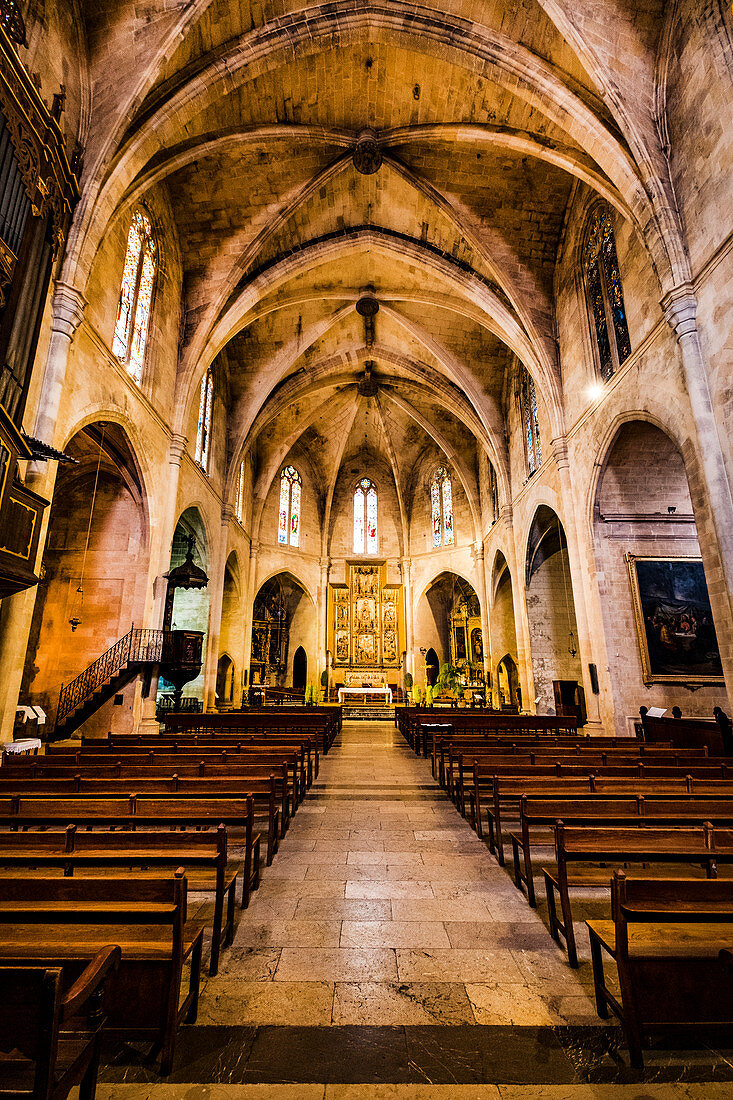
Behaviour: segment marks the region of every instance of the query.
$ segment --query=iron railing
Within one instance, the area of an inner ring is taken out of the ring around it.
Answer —
[[[70,714],[80,707],[96,690],[131,663],[160,663],[163,655],[163,641],[165,632],[161,629],[133,628],[72,681],[61,688],[56,717],[56,727]]]

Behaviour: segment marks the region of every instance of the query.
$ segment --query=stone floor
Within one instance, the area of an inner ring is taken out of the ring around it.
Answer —
[[[481,1098],[602,1098],[733,1097],[733,1063],[718,1050],[673,1051],[660,1048],[650,1052],[643,1076],[629,1069],[619,1029],[596,1017],[585,926],[577,925],[582,964],[573,972],[548,934],[542,907],[535,912],[432,780],[428,762],[416,759],[389,722],[352,722],[345,725],[248,910],[241,914],[233,946],[223,953],[220,974],[204,981],[197,1024],[181,1033],[173,1074],[164,1084],[132,1049],[111,1052],[97,1093],[99,1100],[167,1100],[173,1097],[356,1100],[360,1097],[469,1100]]]

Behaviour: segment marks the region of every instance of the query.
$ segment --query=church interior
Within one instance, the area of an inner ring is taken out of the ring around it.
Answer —
[[[0,0],[0,1006],[0,1095],[115,1100],[588,1100],[721,1100],[733,1090],[733,12],[727,0],[447,0],[446,6],[395,0]]]

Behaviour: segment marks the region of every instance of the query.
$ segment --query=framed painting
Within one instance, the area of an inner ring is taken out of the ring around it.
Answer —
[[[644,682],[648,684],[659,682],[718,683],[723,681],[721,661],[705,576],[701,559],[689,557],[670,558],[642,557],[627,553],[626,558],[630,578],[635,622],[640,650]]]

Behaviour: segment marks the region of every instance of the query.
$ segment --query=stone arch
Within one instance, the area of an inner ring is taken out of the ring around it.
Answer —
[[[582,683],[582,668],[580,658],[574,595],[565,530],[557,511],[545,504],[539,504],[535,510],[527,537],[525,557],[526,600],[536,705],[539,713],[555,713],[553,681],[570,680]]]
[[[606,435],[606,443],[593,485],[592,547],[602,586],[601,615],[606,642],[617,729],[623,728],[625,715],[637,712],[639,698],[646,706],[668,705],[673,684],[694,686],[694,694],[683,702],[686,714],[709,714],[715,705],[727,706],[723,677],[724,646],[730,629],[726,604],[714,587],[709,593],[706,579],[707,569],[717,561],[708,540],[699,538],[697,522],[700,512],[694,500],[685,453],[670,431],[650,415],[618,417]],[[686,614],[685,629],[675,627]],[[658,588],[649,588],[652,575]]]
[[[249,685],[266,684],[270,686],[286,687],[288,676],[292,674],[292,654],[300,647],[311,654],[310,665],[315,668],[318,642],[316,631],[316,604],[306,586],[288,569],[271,571],[269,576],[260,582],[253,602],[252,621],[252,640]]]
[[[189,545],[189,538],[193,538],[193,561],[210,575],[211,545],[204,509],[193,502],[181,511],[174,529],[170,557],[170,569],[178,567],[185,559]],[[210,594],[208,585],[200,589],[177,589],[174,597],[172,617],[173,629],[199,631],[203,634],[202,653],[207,653],[210,607]],[[204,699],[204,667],[202,663],[202,670],[196,678],[186,684],[185,691],[188,698]],[[171,694],[174,687],[161,676],[158,685],[159,694]]]
[[[137,458],[124,428],[110,421],[85,420],[83,425],[66,443],[65,450],[76,462],[59,467],[43,559],[45,573],[37,589],[24,669],[22,696],[53,714],[61,685],[72,680],[130,629],[133,623],[141,625],[144,620],[150,543],[146,495]],[[88,720],[84,732],[131,731],[135,690],[134,681],[122,690],[123,706],[105,705]]]

